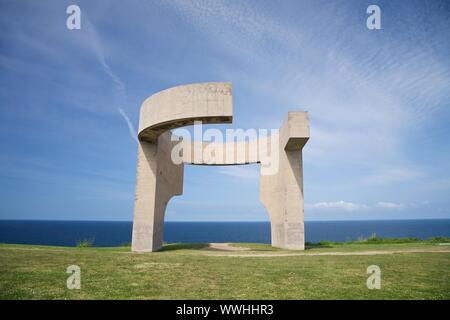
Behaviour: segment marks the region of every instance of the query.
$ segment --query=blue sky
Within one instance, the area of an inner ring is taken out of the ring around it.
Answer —
[[[305,220],[450,218],[450,4],[445,1],[196,1],[10,1],[0,0],[0,219],[132,220],[137,146],[128,125],[137,126],[140,105],[146,97],[162,89],[180,84],[210,81],[232,81],[234,122],[219,128],[278,128],[289,110],[306,110],[310,112],[311,138],[304,151]],[[268,220],[267,212],[258,200],[258,166],[232,167],[185,166],[184,195],[173,198],[167,207],[166,220]],[[382,30],[366,29],[366,8],[371,4],[380,5]],[[68,30],[66,9],[72,3],[81,7],[81,30]]]

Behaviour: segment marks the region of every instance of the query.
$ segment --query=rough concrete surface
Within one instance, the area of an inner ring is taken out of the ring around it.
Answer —
[[[307,112],[289,112],[279,131],[268,138],[262,137],[254,141],[197,142],[183,141],[186,147],[182,153],[182,161],[178,164],[173,162],[171,156],[172,149],[179,143],[170,130],[192,124],[201,120],[203,124],[228,123],[232,122],[232,90],[231,83],[202,83],[179,86],[161,91],[151,96],[144,101],[141,107],[138,137],[139,141],[136,180],[136,188],[132,242],[132,251],[137,252],[156,251],[162,247],[165,209],[171,198],[183,193],[183,184],[184,164],[209,165],[229,165],[259,163],[261,168],[260,187],[260,200],[268,211],[271,223],[271,231],[272,245],[276,247],[299,250],[304,250],[304,213],[302,159],[302,149],[309,138],[309,121]],[[264,170],[267,166],[266,160],[261,157],[262,151],[270,151],[270,161],[277,164],[275,171],[268,174]]]

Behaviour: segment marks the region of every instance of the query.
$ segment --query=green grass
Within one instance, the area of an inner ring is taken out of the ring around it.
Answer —
[[[130,247],[103,248],[87,247],[56,247],[21,245],[0,245],[0,299],[450,299],[450,247],[429,241],[406,243],[386,243],[310,244],[304,252],[282,250],[259,244],[233,244],[252,248],[248,251],[228,252],[207,250],[207,244],[166,244],[161,252],[141,254],[130,253]],[[369,290],[366,286],[366,270],[369,265],[377,265],[381,268],[382,286],[381,290]],[[66,288],[67,275],[66,270],[69,265],[78,265],[81,269],[81,290],[70,290]],[[314,255],[318,253],[370,251],[417,250],[431,251],[420,253],[416,252],[370,255]],[[295,254],[292,256],[270,256],[285,253]],[[251,257],[252,254],[268,254],[263,257]],[[250,257],[235,257],[244,254]]]
[[[399,238],[379,238],[374,232],[370,237],[366,238],[360,237],[357,241],[337,242],[325,241],[321,241],[317,243],[306,243],[306,245],[314,246],[323,245],[336,245],[345,244],[343,245],[352,244],[388,244],[411,243],[422,243],[427,244],[446,243],[450,243],[450,238],[446,237],[433,237],[426,240],[422,240],[418,238],[409,237]]]

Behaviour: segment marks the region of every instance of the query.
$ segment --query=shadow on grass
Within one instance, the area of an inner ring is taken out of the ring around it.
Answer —
[[[209,244],[207,243],[172,243],[170,244],[164,244],[162,249],[159,251],[163,251],[182,250],[190,250],[203,249],[209,247]]]
[[[305,244],[305,250],[316,249],[322,249],[329,248],[333,248],[333,246],[332,245],[318,244]]]

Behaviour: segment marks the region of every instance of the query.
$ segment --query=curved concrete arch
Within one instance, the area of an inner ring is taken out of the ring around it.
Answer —
[[[139,131],[138,136],[141,141],[155,142],[158,136],[164,132],[175,128],[194,124],[194,121],[201,121],[205,124],[228,123],[232,123],[232,88],[231,83],[213,82],[208,83],[192,84],[178,86],[164,90],[152,95],[143,102],[140,111]]]
[[[260,200],[268,211],[271,222],[272,245],[290,249],[304,249],[304,231],[302,159],[301,150],[309,138],[309,121],[307,112],[288,112],[288,116],[279,131],[269,137],[263,137],[256,140],[221,142],[183,141],[182,161],[177,164],[172,159],[172,151],[180,143],[170,130],[176,128],[193,124],[196,120],[207,124],[216,123],[230,123],[232,119],[232,96],[231,83],[211,82],[178,86],[161,91],[147,98],[141,106],[138,138],[139,138],[135,204],[133,223],[132,250],[136,252],[155,251],[161,248],[163,240],[164,214],[167,204],[173,196],[182,195],[183,185],[184,164],[207,165],[231,165],[255,163],[261,163]],[[271,161],[276,161],[278,165],[276,172],[269,174],[263,174],[263,169],[267,164],[267,159],[261,157],[262,154],[270,154]]]

